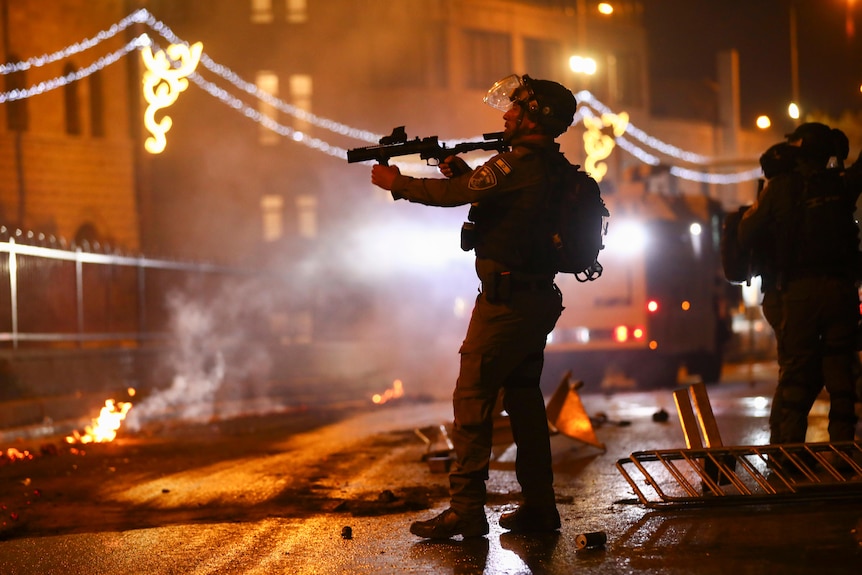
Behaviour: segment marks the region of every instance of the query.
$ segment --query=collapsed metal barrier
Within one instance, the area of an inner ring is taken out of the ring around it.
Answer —
[[[685,507],[692,506],[757,504],[790,501],[833,499],[862,496],[862,442],[850,442],[795,444],[775,446],[744,446],[644,451],[632,453],[629,458],[618,460],[616,467],[631,486],[641,503],[650,508]]]
[[[696,384],[673,392],[687,444],[687,449],[673,449],[640,451],[617,461],[616,467],[631,486],[641,503],[650,508],[660,508],[793,502],[862,497],[862,442],[856,441],[754,446],[723,446],[704,384]]]

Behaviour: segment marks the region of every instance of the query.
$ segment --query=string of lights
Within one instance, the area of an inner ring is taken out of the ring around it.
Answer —
[[[213,83],[204,79],[197,73],[192,73],[188,78],[208,93],[221,101],[228,106],[242,113],[248,118],[261,124],[276,133],[282,136],[332,156],[343,158],[347,156],[347,151],[343,148],[331,145],[320,139],[311,137],[302,132],[281,124],[257,110]]]
[[[667,155],[690,163],[701,164],[706,164],[711,162],[710,158],[691,152],[685,151],[664,142],[656,138],[650,136],[629,122],[626,132],[645,145],[655,150],[657,150]],[[614,114],[613,110],[594,97],[592,93],[585,90],[578,92],[577,97],[579,101],[587,103],[594,109],[602,113],[610,114]]]
[[[144,34],[129,42],[121,48],[98,59],[89,66],[75,70],[63,76],[56,77],[49,80],[40,82],[26,89],[15,89],[5,92],[0,92],[0,103],[19,100],[42,94],[80,80],[118,61],[129,53],[151,44],[149,37]]]
[[[133,24],[142,22],[146,19],[147,13],[146,9],[141,9],[112,25],[109,29],[101,31],[91,38],[73,44],[51,54],[45,54],[22,61],[14,63],[0,64],[0,75],[27,70],[33,67],[40,67],[69,57],[92,48],[123,31]]]
[[[729,174],[719,174],[694,170],[677,166],[671,166],[670,173],[681,179],[696,182],[720,185],[738,184],[758,179],[762,174],[761,169],[757,168]],[[700,156],[686,152],[649,136],[631,124],[627,124],[625,134],[631,134],[641,141],[645,139],[657,144],[649,147],[662,151],[666,150],[668,154],[678,158],[691,160],[698,159],[696,163],[709,160],[704,156]],[[614,137],[616,145],[642,162],[651,166],[657,166],[662,163],[660,158],[648,152],[630,141],[624,135]],[[614,114],[613,110],[603,104],[590,93],[585,90],[577,93],[578,99],[603,114]],[[584,117],[590,118],[595,117],[591,109],[582,107],[577,110]]]
[[[383,135],[351,127],[327,118],[322,118],[312,113],[290,104],[263,90],[253,83],[246,81],[226,66],[216,63],[204,52],[201,56],[201,64],[207,69],[253,97],[257,98],[285,113],[307,123],[327,130],[337,134],[372,143],[377,143]],[[155,19],[156,18],[147,12],[148,16],[144,21],[149,27],[171,43],[178,44],[188,44],[180,38],[164,23]]]
[[[649,165],[656,166],[660,164],[661,162],[659,158],[647,152],[641,148],[633,144],[627,139],[622,136],[615,139],[616,145],[628,153],[642,162]]]
[[[299,120],[334,133],[370,143],[377,143],[383,135],[349,126],[331,119],[318,116],[288,103],[260,89],[254,84],[243,79],[229,68],[219,64],[203,52],[200,62],[208,70],[240,90]],[[48,64],[88,50],[133,25],[142,23],[171,43],[188,45],[163,22],[157,19],[147,9],[140,9],[94,36],[55,52],[21,61],[0,65],[0,74],[6,74]],[[282,136],[332,156],[346,157],[346,150],[279,123],[196,73],[189,77],[198,86],[227,105]],[[89,66],[50,80],[41,82],[29,88],[0,92],[0,103],[32,97],[82,79],[122,58],[130,52],[153,44],[152,39],[142,34],[121,48],[97,60]],[[675,159],[694,164],[709,164],[711,159],[702,155],[686,151],[651,136],[629,123],[625,133],[645,146]],[[759,168],[731,174],[716,174],[673,166],[670,173],[683,179],[719,184],[731,184],[757,179],[761,174]],[[615,137],[616,145],[639,160],[650,165],[658,165],[662,160],[620,135]],[[601,114],[615,114],[612,110],[586,90],[577,93],[578,100]],[[593,116],[589,110],[581,107],[572,124],[580,123],[585,116]]]
[[[721,185],[726,185],[742,183],[748,181],[756,180],[762,176],[762,171],[760,167],[736,173],[720,174],[706,173],[676,166],[672,166],[669,171],[671,175],[684,179],[697,182]]]

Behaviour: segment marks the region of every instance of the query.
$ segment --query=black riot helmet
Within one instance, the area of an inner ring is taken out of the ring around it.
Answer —
[[[498,110],[507,111],[516,103],[552,136],[557,137],[566,131],[573,121],[577,106],[577,102],[572,92],[560,84],[549,80],[538,80],[525,76],[511,75],[495,83],[489,90],[483,101]]]
[[[831,132],[834,148],[834,154],[838,162],[843,165],[844,160],[846,160],[849,154],[849,140],[846,134],[841,130],[837,128],[832,128]]]
[[[800,155],[801,151],[800,147],[794,146],[787,142],[780,142],[770,147],[760,156],[760,164],[765,178],[770,179],[779,174],[784,173],[788,173],[794,170],[797,164],[797,159]]]
[[[836,155],[836,142],[831,128],[825,124],[817,122],[808,122],[800,125],[791,133],[786,135],[787,140],[792,144],[798,144],[801,149],[801,155],[805,158],[819,162],[824,162]]]

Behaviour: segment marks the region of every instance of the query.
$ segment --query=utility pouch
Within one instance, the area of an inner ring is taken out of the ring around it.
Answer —
[[[476,232],[474,223],[470,222],[464,222],[461,229],[461,239],[460,243],[462,251],[469,251],[475,248],[476,244]]]
[[[512,285],[511,272],[504,272],[499,274],[494,275],[491,281],[482,283],[482,290],[488,302],[493,303],[503,303],[511,300]]]

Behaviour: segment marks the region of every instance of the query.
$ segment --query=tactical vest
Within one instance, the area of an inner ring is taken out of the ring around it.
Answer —
[[[550,240],[551,220],[549,212],[549,179],[545,177],[542,184],[528,187],[493,197],[472,205],[467,218],[474,223],[475,237],[475,252],[477,257],[491,259],[504,265],[514,272],[533,274],[555,274],[554,256]],[[542,153],[532,152],[524,156],[518,169],[534,169],[546,174],[546,159]]]

